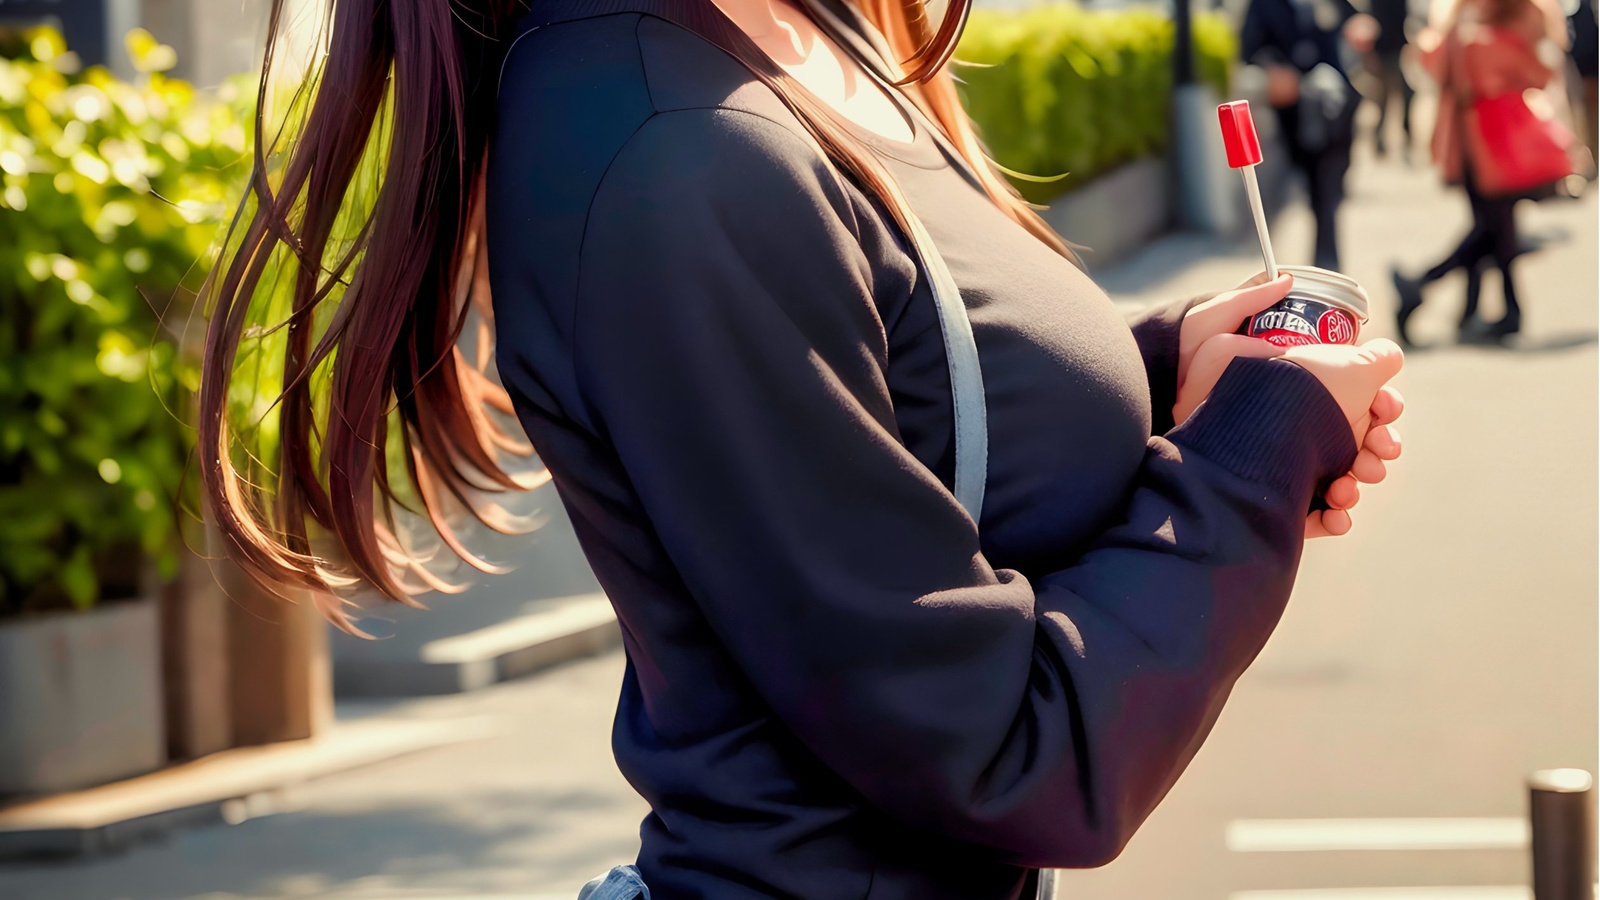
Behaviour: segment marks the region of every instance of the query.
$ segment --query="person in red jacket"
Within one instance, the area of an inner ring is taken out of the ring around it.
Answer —
[[[1425,63],[1441,86],[1440,98],[1432,145],[1433,160],[1447,182],[1463,186],[1472,210],[1472,229],[1446,258],[1417,277],[1407,277],[1397,267],[1392,274],[1398,296],[1397,325],[1402,343],[1410,343],[1409,320],[1423,304],[1423,288],[1460,267],[1467,272],[1466,301],[1459,324],[1462,341],[1498,341],[1520,331],[1522,315],[1511,266],[1519,251],[1515,217],[1516,196],[1486,196],[1476,184],[1472,172],[1489,164],[1489,160],[1473,159],[1472,143],[1462,139],[1474,99],[1545,87],[1558,78],[1566,40],[1564,18],[1547,0],[1454,0],[1442,6],[1419,39]],[[1485,322],[1477,316],[1482,271],[1491,263],[1501,272],[1505,314],[1496,322]]]

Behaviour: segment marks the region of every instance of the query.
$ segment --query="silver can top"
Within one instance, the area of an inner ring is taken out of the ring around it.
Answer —
[[[1343,274],[1329,270],[1310,266],[1279,266],[1280,271],[1290,273],[1294,279],[1293,293],[1305,295],[1342,307],[1356,317],[1364,325],[1369,319],[1369,299],[1363,288],[1354,280]]]

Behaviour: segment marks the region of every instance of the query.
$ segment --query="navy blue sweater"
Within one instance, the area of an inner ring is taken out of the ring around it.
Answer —
[[[1316,485],[1347,469],[1356,449],[1338,406],[1311,376],[1285,362],[1237,361],[1190,420],[1170,429],[1179,305],[1130,325],[1082,272],[1011,222],[951,165],[925,130],[907,145],[871,137],[943,253],[969,309],[983,367],[990,424],[989,490],[978,524],[953,499],[953,425],[942,339],[929,286],[882,208],[821,158],[787,109],[729,55],[664,19],[635,13],[592,15],[574,0],[540,0],[529,24],[550,22],[515,45],[505,70],[490,176],[490,257],[502,377],[623,626],[627,665],[613,739],[620,770],[651,805],[638,862],[656,897],[992,900],[1020,897],[1035,866],[1092,866],[1111,859],[1174,783],[1285,608],[1302,548],[1302,521]]]

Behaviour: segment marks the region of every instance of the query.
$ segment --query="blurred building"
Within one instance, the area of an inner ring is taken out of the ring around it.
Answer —
[[[138,23],[150,31],[160,40],[176,48],[179,63],[175,74],[202,86],[214,85],[227,76],[259,67],[270,0],[107,0],[108,4],[132,1],[139,7]]]
[[[87,64],[104,63],[124,77],[132,74],[123,45],[123,34],[140,25],[176,49],[179,62],[174,74],[202,86],[213,86],[230,74],[251,70],[260,64],[269,0],[0,0],[0,25],[47,23],[56,25],[65,33],[69,45]],[[290,9],[306,8],[310,3],[291,0]]]

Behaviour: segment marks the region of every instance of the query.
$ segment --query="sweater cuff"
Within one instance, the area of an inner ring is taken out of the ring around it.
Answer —
[[[1167,435],[1172,442],[1191,449],[1244,479],[1270,485],[1306,506],[1328,483],[1348,471],[1358,451],[1349,424],[1334,398],[1313,375],[1289,361],[1272,359],[1234,358],[1211,393],[1184,424]]]
[[[1184,317],[1193,306],[1209,298],[1205,295],[1184,301],[1155,306],[1129,319],[1129,325],[1144,361],[1149,383],[1152,411],[1152,435],[1164,434],[1173,427],[1172,409],[1176,402],[1181,328]]]

